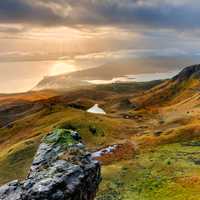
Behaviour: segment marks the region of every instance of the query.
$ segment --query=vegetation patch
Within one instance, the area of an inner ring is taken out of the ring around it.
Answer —
[[[45,143],[54,144],[60,144],[66,148],[73,145],[77,143],[76,139],[75,141],[71,134],[71,131],[66,129],[56,129],[52,132],[54,133],[51,133],[45,137],[44,141]]]
[[[196,165],[191,160],[191,156],[196,159],[200,158],[200,146],[184,146],[176,142],[175,144],[163,145],[147,152],[142,152],[135,158],[125,161],[117,161],[113,167],[113,164],[104,166],[102,170],[103,178],[97,200],[112,200],[116,199],[129,200],[169,200],[173,199],[177,200],[200,199],[199,188],[200,190],[200,165]]]
[[[35,153],[37,148],[37,144],[34,142],[31,144],[24,143],[17,145],[10,149],[9,154],[1,155],[0,160],[0,182],[1,184],[6,183],[12,180],[16,179],[20,179],[20,180],[24,179],[27,175],[28,171],[30,167]]]

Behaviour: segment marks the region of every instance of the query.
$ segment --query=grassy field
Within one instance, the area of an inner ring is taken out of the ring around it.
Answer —
[[[13,123],[12,128],[1,128],[0,131],[1,142],[0,145],[2,149],[0,153],[0,183],[4,183],[10,180],[17,178],[24,178],[27,173],[27,169],[30,167],[33,157],[42,137],[50,131],[58,127],[62,127],[71,129],[76,130],[80,133],[83,139],[87,145],[89,149],[96,149],[112,144],[116,143],[120,140],[128,138],[130,133],[133,128],[134,123],[130,123],[129,120],[114,118],[107,116],[95,115],[84,112],[76,109],[60,107],[50,113],[45,110],[16,121]]]
[[[123,161],[104,166],[102,171],[103,175],[103,180],[101,184],[97,199],[100,200],[110,200],[114,199],[133,200],[169,200],[173,199],[178,200],[196,200],[200,199],[200,195],[199,191],[200,187],[200,145],[196,146],[192,146],[191,144],[186,144],[174,143],[157,147],[147,152],[140,152],[135,159],[127,161]]]

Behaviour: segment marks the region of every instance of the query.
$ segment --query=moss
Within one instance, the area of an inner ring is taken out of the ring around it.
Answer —
[[[67,148],[68,147],[77,143],[78,142],[74,140],[71,134],[71,131],[66,129],[56,129],[52,132],[54,133],[51,133],[44,138],[44,142],[52,144],[54,143],[56,144],[60,144]]]

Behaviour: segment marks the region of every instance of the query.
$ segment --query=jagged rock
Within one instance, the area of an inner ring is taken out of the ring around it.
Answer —
[[[101,179],[100,174],[100,166],[99,162],[93,159],[90,154],[86,151],[84,146],[81,142],[81,138],[77,132],[62,129],[58,129],[48,135],[40,145],[33,161],[30,171],[26,179],[22,182],[14,181],[0,187],[0,200],[94,200],[96,192]]]

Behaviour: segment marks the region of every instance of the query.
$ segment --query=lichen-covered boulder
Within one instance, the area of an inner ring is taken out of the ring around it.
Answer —
[[[94,200],[101,178],[100,175],[100,166],[99,162],[91,158],[91,155],[86,150],[78,133],[64,129],[57,129],[46,136],[39,147],[34,159],[29,173],[26,179],[22,182],[14,181],[5,185],[0,188],[0,200]]]

